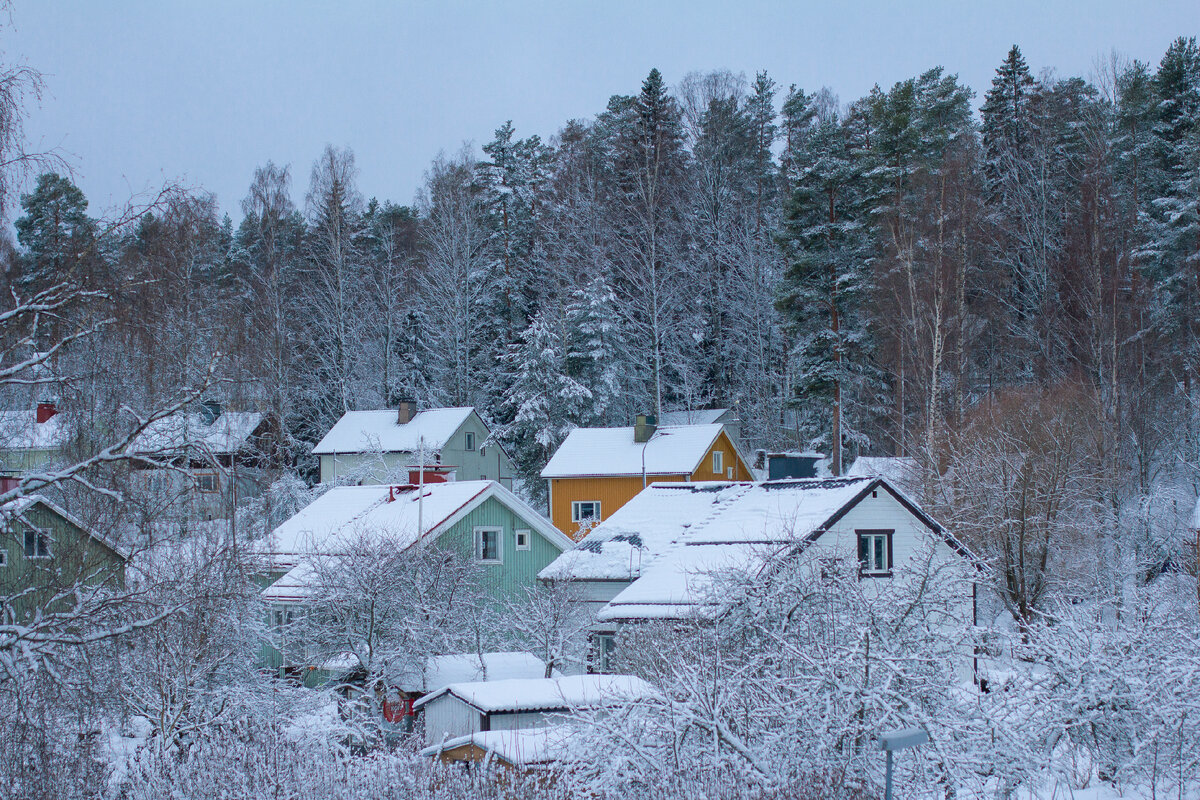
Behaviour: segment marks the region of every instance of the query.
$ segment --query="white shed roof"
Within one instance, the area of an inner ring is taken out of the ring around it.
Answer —
[[[405,673],[393,682],[400,690],[411,693],[422,693],[439,689],[448,685],[458,683],[520,679],[537,679],[545,677],[546,663],[533,654],[525,652],[494,652],[481,655],[473,653],[441,655],[429,657],[426,661],[424,675]]]
[[[480,749],[514,766],[524,766],[546,764],[557,760],[565,754],[571,738],[576,732],[573,725],[561,724],[534,728],[481,731],[454,738],[440,744],[425,748],[421,752],[422,756],[433,757],[446,751],[468,744],[473,744]]]
[[[606,428],[577,428],[572,430],[541,473],[541,478],[555,478],[597,476],[640,476],[643,472],[643,453],[646,475],[690,475],[699,465],[705,454],[724,428],[722,424],[661,426],[647,443],[634,442],[634,427]]]
[[[36,410],[8,410],[0,412],[0,449],[29,450],[51,450],[63,447],[66,443],[67,431],[64,422],[64,416],[60,413],[41,423],[37,423]]]
[[[659,424],[665,426],[711,424],[720,422],[723,416],[729,413],[729,408],[719,408],[715,409],[704,409],[669,411],[663,412],[658,418]]]
[[[387,410],[353,411],[345,413],[315,447],[312,453],[320,455],[367,452],[416,452],[422,439],[425,447],[432,451],[440,451],[474,411],[473,407],[426,409],[419,412],[407,423],[398,423],[398,413],[395,409]]]
[[[419,708],[440,697],[451,695],[484,713],[587,709],[596,708],[659,697],[657,690],[641,678],[627,675],[602,675],[588,674],[553,678],[506,680],[452,684],[421,698],[414,704],[414,708]]]
[[[131,448],[135,453],[148,454],[170,453],[190,449],[212,455],[223,455],[235,453],[247,445],[251,436],[265,418],[261,412],[224,411],[210,424],[206,424],[201,414],[194,411],[181,411],[162,418],[150,424],[134,441]]]

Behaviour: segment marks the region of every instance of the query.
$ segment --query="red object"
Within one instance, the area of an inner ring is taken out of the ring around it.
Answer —
[[[40,424],[44,423],[56,415],[58,411],[56,404],[53,402],[41,402],[37,404],[36,415],[36,422]]]
[[[9,476],[0,476],[0,493],[11,491],[17,488],[20,481],[19,477]]]
[[[383,716],[385,721],[392,723],[398,722],[405,717],[409,717],[414,715],[413,706],[414,701],[410,698],[389,699],[384,699],[383,708]]]
[[[409,483],[415,485],[422,483],[428,484],[435,483],[443,483],[448,481],[449,472],[437,467],[426,467],[424,470],[424,481],[421,480],[422,469],[418,468],[409,468]]]

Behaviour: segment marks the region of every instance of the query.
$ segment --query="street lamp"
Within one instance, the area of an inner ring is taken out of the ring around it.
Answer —
[[[920,728],[908,728],[882,733],[880,737],[881,749],[886,752],[885,800],[892,800],[893,751],[907,749],[927,743],[929,739],[928,733]]]
[[[654,440],[657,437],[663,436],[663,437],[671,435],[670,432],[656,431],[643,444],[641,455],[641,465],[642,471],[643,489],[645,489],[647,485],[647,478],[645,460],[646,448],[650,442]]]

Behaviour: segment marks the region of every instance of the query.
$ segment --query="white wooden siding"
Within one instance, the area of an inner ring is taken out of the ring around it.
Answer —
[[[424,720],[426,745],[435,745],[447,740],[473,733],[481,730],[482,716],[477,710],[451,694],[445,694],[424,705],[421,710]]]

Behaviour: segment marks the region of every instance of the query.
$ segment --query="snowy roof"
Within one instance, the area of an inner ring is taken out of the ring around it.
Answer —
[[[634,427],[604,428],[577,428],[572,430],[541,473],[542,478],[625,475],[636,476],[643,475],[643,456],[646,475],[690,475],[698,466],[711,445],[723,429],[723,425],[715,423],[700,425],[661,426],[647,443],[634,442]]]
[[[51,450],[63,447],[68,436],[63,416],[59,413],[42,423],[37,423],[37,412],[33,410],[8,410],[0,412],[0,449],[27,450]]]
[[[527,652],[497,652],[480,655],[473,653],[432,656],[427,659],[423,676],[408,671],[393,682],[400,690],[411,693],[432,691],[454,683],[519,679],[536,679],[545,677],[546,664],[543,660]]]
[[[845,477],[783,480],[760,483],[701,483],[657,484],[642,493],[541,572],[542,579],[633,577],[633,582],[614,597],[596,616],[602,621],[655,618],[675,619],[717,607],[712,589],[722,573],[733,571],[743,574],[763,566],[779,553],[813,541],[874,488],[883,488],[964,556],[971,557],[964,547],[928,517],[901,492],[881,478]],[[661,526],[641,555],[640,571],[623,575],[616,560],[628,557],[628,539],[616,542],[606,539],[606,524],[619,522],[622,532]],[[671,492],[687,493],[697,499],[687,516],[673,521],[680,531],[667,542],[662,535],[663,517],[674,517],[682,504],[665,509]],[[631,508],[635,512],[621,519],[621,512]],[[597,535],[594,547],[588,544]]]
[[[266,599],[280,602],[303,599],[313,576],[313,569],[302,561],[308,555],[343,555],[357,538],[365,534],[389,536],[403,549],[421,540],[435,538],[465,514],[489,498],[495,497],[546,538],[564,548],[571,546],[571,540],[556,529],[529,505],[495,481],[453,482],[425,484],[423,489],[410,485],[395,486],[379,485],[332,488],[278,527],[266,538],[257,543],[258,552],[268,558],[274,568],[291,570],[262,593]]]
[[[519,679],[451,684],[416,701],[413,708],[419,708],[442,696],[451,695],[485,713],[584,709],[597,708],[659,697],[657,690],[647,682],[635,676],[586,674],[553,678]]]
[[[397,409],[346,412],[314,448],[313,454],[355,453],[369,451],[392,452],[416,452],[422,439],[425,447],[433,451],[440,451],[474,411],[473,407],[431,409],[419,412],[407,423],[399,424]]]
[[[720,422],[722,417],[729,413],[729,408],[719,408],[715,409],[704,409],[669,411],[663,412],[658,418],[659,424],[665,426],[713,424]]]
[[[594,528],[574,548],[562,554],[538,575],[544,580],[634,580],[663,555],[685,545],[746,543],[753,544],[793,542],[815,529],[864,490],[870,479],[851,479],[800,479],[759,483],[730,482],[656,483],[647,488]]]
[[[224,411],[209,425],[199,411],[180,411],[152,422],[134,441],[131,448],[135,452],[146,454],[165,453],[187,449],[191,449],[212,455],[223,455],[235,453],[244,448],[265,417],[261,412]]]
[[[19,497],[0,505],[0,518],[7,519],[15,518],[24,520],[24,514],[34,506],[40,504],[47,508],[106,547],[126,562],[129,558],[129,553],[115,542],[99,533],[44,496],[35,494]],[[32,522],[24,521],[32,526]]]
[[[909,457],[887,457],[859,456],[850,466],[844,474],[849,477],[881,477],[886,479],[890,482],[907,490],[920,479],[920,471],[917,461]]]
[[[571,738],[576,732],[574,726],[566,724],[532,728],[473,732],[424,749],[420,753],[427,757],[435,757],[446,751],[470,744],[514,766],[521,766],[550,763],[564,755]]]

